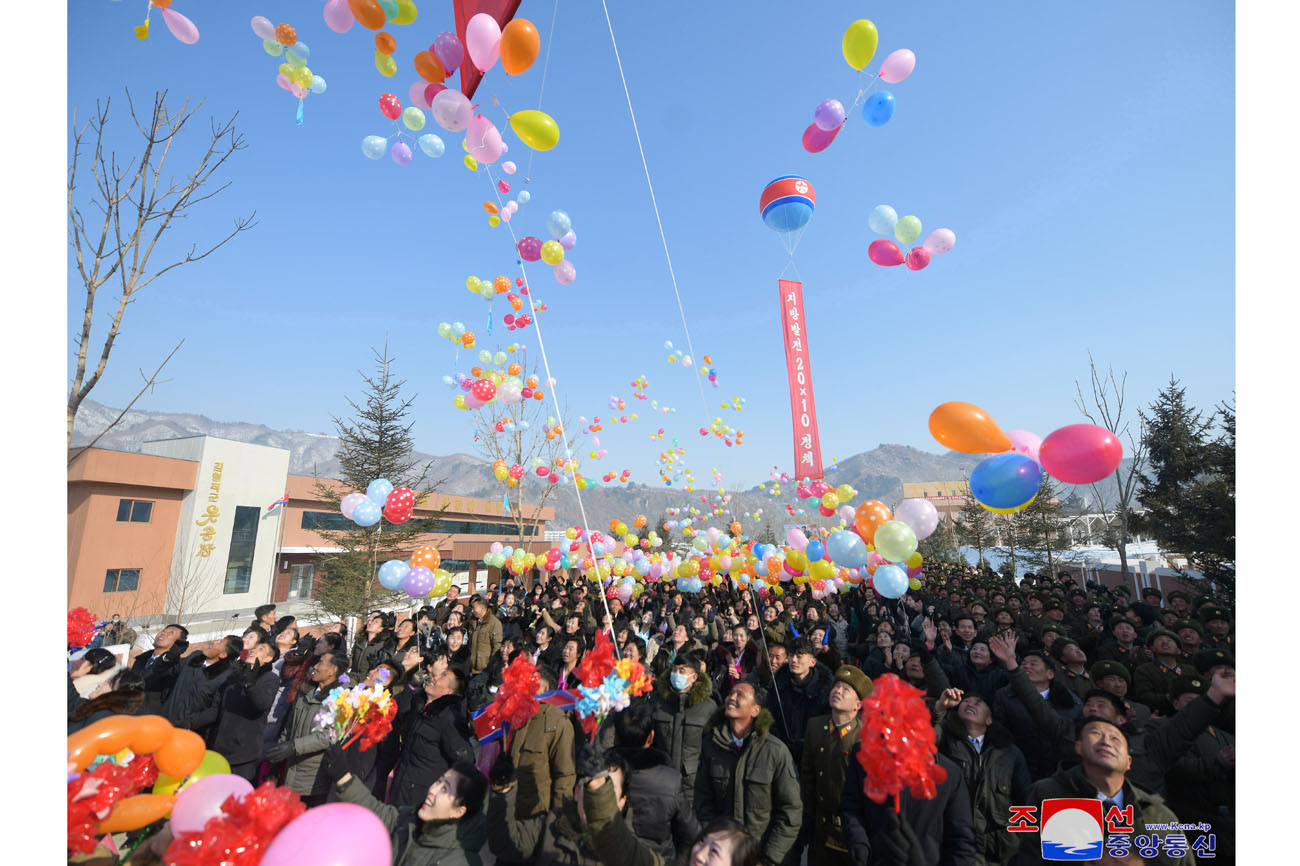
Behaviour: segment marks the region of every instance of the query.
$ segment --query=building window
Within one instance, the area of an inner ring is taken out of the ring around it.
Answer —
[[[103,592],[128,592],[137,590],[140,572],[139,568],[130,568],[126,569],[110,569],[106,573]]]
[[[133,522],[146,523],[150,522],[153,502],[142,500],[120,499],[116,521],[121,522]]]
[[[310,563],[304,564],[292,564],[290,570],[290,579],[287,599],[307,599],[311,598],[311,592],[314,576],[314,565]]]
[[[251,580],[251,572],[254,556],[260,511],[258,507],[236,506],[225,580],[223,594],[236,594],[248,592]]]

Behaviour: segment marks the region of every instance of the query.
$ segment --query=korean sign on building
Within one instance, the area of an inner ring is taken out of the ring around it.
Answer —
[[[779,280],[783,340],[785,351],[790,392],[795,454],[795,468],[793,474],[796,478],[821,479],[823,472],[810,364],[809,342],[803,308],[802,283],[797,281]]]

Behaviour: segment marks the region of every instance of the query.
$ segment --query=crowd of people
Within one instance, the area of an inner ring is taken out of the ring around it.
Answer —
[[[862,588],[816,600],[806,583],[765,598],[729,585],[683,595],[669,582],[650,583],[626,605],[580,576],[560,573],[530,587],[509,576],[484,593],[463,599],[457,589],[406,618],[376,609],[355,636],[340,623],[308,629],[264,605],[244,632],[191,646],[185,627],[169,624],[124,668],[104,649],[91,649],[69,674],[69,732],[116,713],[155,713],[202,735],[239,776],[289,785],[310,806],[341,800],[371,809],[392,833],[394,864],[479,863],[487,852],[499,864],[766,866],[900,864],[1034,864],[1042,861],[1038,834],[1013,826],[1014,809],[1061,796],[1101,800],[1109,823],[1105,854],[1112,862],[1193,862],[1195,856],[1233,863],[1235,799],[1235,652],[1231,612],[1206,597],[1080,583],[1068,573],[1027,575],[1019,583],[988,569],[928,564],[925,586],[894,601]],[[542,692],[578,686],[577,668],[601,631],[610,634],[620,656],[639,661],[655,676],[654,691],[609,717],[593,738],[583,732],[574,715],[544,701],[537,715],[503,742],[479,743],[472,716],[494,699],[507,664],[522,654],[538,667]],[[931,800],[901,793],[897,805],[868,798],[860,751],[861,704],[888,673],[924,692],[946,778]],[[314,721],[330,689],[348,683],[387,686],[398,705],[392,733],[372,749],[334,745]],[[1198,828],[1157,839],[1153,849],[1147,826],[1178,823]],[[1115,815],[1134,831],[1109,833]]]

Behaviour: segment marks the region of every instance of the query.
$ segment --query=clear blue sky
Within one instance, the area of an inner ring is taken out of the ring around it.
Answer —
[[[748,4],[611,4],[611,11],[697,353],[711,352],[721,375],[710,404],[744,396],[744,446],[696,445],[703,410],[691,376],[666,361],[663,340],[685,343],[600,3],[560,2],[543,108],[561,125],[561,145],[533,160],[532,200],[515,219],[518,229],[544,237],[546,213],[564,208],[578,232],[576,284],[561,288],[541,266],[531,272],[559,390],[575,414],[603,414],[608,394],[631,397],[630,379],[647,374],[653,396],[680,409],[671,424],[701,482],[716,465],[730,487],[757,483],[773,465],[790,468],[790,419],[775,293],[786,254],[756,213],[759,190],[777,174],[803,173],[817,188],[818,209],[796,255],[805,288],[824,457],[845,456],[890,441],[938,451],[925,422],[934,405],[954,398],[979,403],[1007,427],[1049,431],[1076,420],[1074,381],[1087,376],[1087,352],[1129,373],[1129,399],[1146,405],[1173,372],[1202,407],[1231,395],[1234,381],[1234,29],[1232,4],[1206,1],[1117,4],[1107,11],[1041,3]],[[417,443],[427,452],[472,451],[471,427],[439,380],[454,367],[451,346],[433,332],[438,321],[462,320],[484,340],[486,305],[462,288],[466,275],[515,274],[507,231],[485,224],[487,181],[462,167],[459,135],[435,129],[449,145],[446,157],[401,166],[362,157],[361,138],[392,131],[376,104],[382,91],[407,99],[413,53],[453,26],[450,4],[425,1],[416,24],[397,28],[399,75],[385,80],[373,69],[370,31],[329,32],[319,3],[176,2],[203,33],[194,47],[176,42],[156,15],[148,42],[131,37],[142,3],[79,3],[68,21],[68,110],[114,96],[113,130],[129,145],[121,86],[142,100],[163,85],[176,97],[206,97],[205,112],[223,118],[236,110],[249,147],[228,164],[233,186],[172,237],[172,250],[219,234],[233,217],[257,209],[260,226],[211,257],[159,279],[131,309],[110,370],[93,399],[120,406],[178,339],[187,341],[167,370],[173,381],[139,406],[323,432],[361,388],[355,371],[386,338],[417,399]],[[839,55],[842,30],[859,16],[875,20],[881,45],[871,69],[893,48],[910,47],[919,59],[912,77],[892,87],[899,108],[891,124],[873,130],[856,115],[827,152],[807,155],[798,141],[820,99],[854,97],[856,76]],[[867,214],[881,202],[957,233],[957,247],[921,272],[879,268],[867,260]],[[305,127],[294,125],[295,100],[274,85],[275,66],[247,25],[256,13],[277,20],[289,16],[330,89],[307,100]],[[589,477],[630,466],[635,481],[652,482],[658,420],[643,412],[641,422],[600,435],[609,457],[583,468]],[[536,107],[541,61],[515,82],[491,70],[475,101],[497,94],[510,110]],[[520,11],[549,38],[552,2],[525,0]],[[81,286],[69,281],[69,334],[80,322]],[[508,136],[522,172],[528,150]]]

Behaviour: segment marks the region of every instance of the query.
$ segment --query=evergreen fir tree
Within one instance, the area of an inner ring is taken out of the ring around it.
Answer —
[[[1059,520],[1061,516],[1061,506],[1059,500],[1059,488],[1051,477],[1044,472],[1038,494],[1027,508],[1013,515],[1013,523],[1017,526],[1019,539],[1028,552],[1026,561],[1037,567],[1045,568],[1048,575],[1054,574],[1057,557],[1060,550],[1069,545],[1068,536]]]
[[[956,524],[957,540],[963,545],[976,548],[978,556],[978,565],[983,566],[985,550],[993,547],[997,539],[998,529],[991,513],[981,506],[967,490],[967,497]]]

